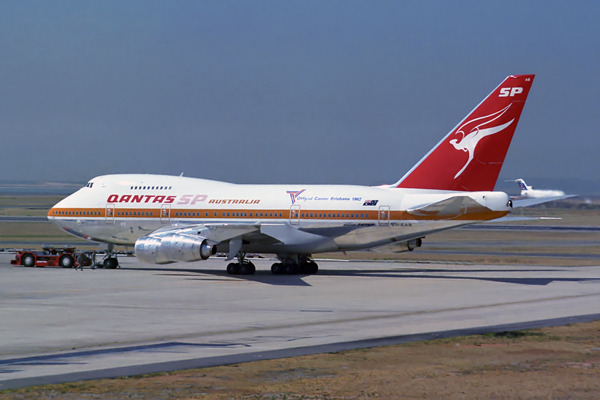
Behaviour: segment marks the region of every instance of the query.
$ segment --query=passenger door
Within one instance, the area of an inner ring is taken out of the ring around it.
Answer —
[[[300,218],[300,214],[301,210],[300,209],[300,205],[292,205],[290,209],[290,224],[293,225],[299,225]]]
[[[379,208],[378,218],[380,227],[381,226],[387,226],[389,225],[390,217],[390,206],[381,205]]]
[[[169,204],[162,204],[160,212],[160,217],[161,223],[165,224],[169,224],[170,223],[171,205]]]
[[[105,219],[106,223],[114,223],[115,217],[115,205],[113,204],[107,204],[106,206],[105,215]]]

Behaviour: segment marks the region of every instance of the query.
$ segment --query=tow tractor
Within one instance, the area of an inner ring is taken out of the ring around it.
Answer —
[[[14,260],[10,260],[12,265],[22,265],[28,267],[35,267],[58,266],[65,268],[77,268],[81,266],[91,266],[95,257],[91,257],[88,253],[81,253],[76,251],[74,247],[54,248],[56,247],[43,247],[42,250],[21,250],[17,252]]]

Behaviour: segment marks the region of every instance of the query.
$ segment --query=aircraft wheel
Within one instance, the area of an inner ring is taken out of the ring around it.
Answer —
[[[287,275],[292,275],[298,273],[298,271],[299,269],[297,264],[291,263],[289,263],[284,265],[284,273]]]
[[[21,264],[26,267],[34,267],[35,265],[35,258],[34,256],[30,254],[25,254],[21,259]]]
[[[273,275],[278,275],[283,274],[283,264],[279,263],[274,263],[271,268],[271,271]]]
[[[60,257],[59,262],[60,267],[65,268],[73,268],[74,264],[74,258],[70,255],[67,254]]]
[[[251,275],[255,273],[256,269],[253,263],[249,262],[242,264],[240,268],[240,274],[243,275]]]
[[[240,271],[239,264],[235,263],[229,263],[227,267],[227,273],[231,275],[234,275],[239,274]]]
[[[318,271],[318,264],[313,261],[308,261],[304,266],[304,268],[307,274],[316,274]]]
[[[118,263],[118,259],[113,257],[111,257],[104,260],[103,265],[105,269],[114,269],[118,268],[119,264]]]

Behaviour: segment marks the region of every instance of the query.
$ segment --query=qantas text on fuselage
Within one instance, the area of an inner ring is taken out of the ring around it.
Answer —
[[[123,195],[115,194],[110,194],[105,202],[110,203],[156,203],[163,204],[192,205],[199,203],[208,201],[209,204],[256,204],[260,203],[260,199],[208,199],[208,196],[203,194],[199,195],[185,194],[178,199],[178,196],[152,195],[131,195],[127,194]]]

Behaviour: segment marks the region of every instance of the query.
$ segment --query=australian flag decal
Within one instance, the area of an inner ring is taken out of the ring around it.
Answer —
[[[366,200],[363,204],[363,206],[376,206],[378,202],[378,200]]]

